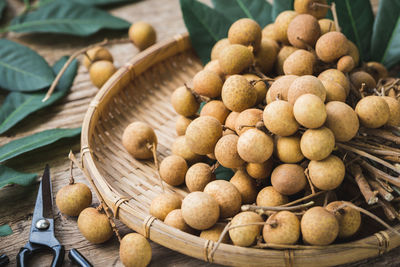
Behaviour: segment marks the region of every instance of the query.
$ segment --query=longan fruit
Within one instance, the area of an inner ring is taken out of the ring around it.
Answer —
[[[326,96],[326,90],[322,83],[319,79],[314,76],[310,75],[305,75],[295,79],[290,86],[288,92],[288,102],[293,105],[296,102],[297,98],[304,94],[313,94],[319,97],[322,101],[323,102],[325,102]]]
[[[394,98],[386,96],[383,97],[383,98],[386,102],[388,104],[390,113],[389,118],[386,124],[387,126],[391,126],[396,127],[400,126],[400,104],[398,100]]]
[[[225,82],[222,88],[222,100],[225,105],[229,110],[233,111],[240,112],[255,105],[257,98],[257,94],[254,88],[246,78],[240,75],[233,75],[228,77]]]
[[[283,46],[280,50],[277,56],[277,58],[275,64],[275,70],[278,75],[283,75],[284,73],[283,67],[286,60],[291,54],[298,50],[299,49],[292,46]]]
[[[147,239],[141,235],[137,233],[129,233],[123,237],[120,243],[119,255],[122,263],[126,267],[143,267],[147,266],[150,262],[152,257],[152,250],[150,245]]]
[[[225,227],[225,224],[219,223],[218,223],[209,229],[205,230],[204,230],[200,233],[200,237],[206,239],[206,240],[210,240],[217,243]],[[226,235],[222,238],[221,243],[229,244],[230,242],[229,234],[224,234]]]
[[[371,61],[366,64],[367,66],[367,72],[374,77],[375,81],[377,82],[381,79],[385,78],[389,76],[388,71],[384,65],[378,62]]]
[[[309,174],[311,180],[314,185],[318,188],[322,190],[332,190],[338,187],[342,182],[344,178],[345,174],[345,166],[342,160],[334,155],[330,155],[330,156],[322,160],[318,161],[311,160],[308,166]]]
[[[303,155],[307,158],[311,160],[322,160],[326,158],[330,155],[334,148],[335,144],[335,139],[334,135],[330,129],[325,127],[322,127],[317,129],[310,129],[306,130],[301,138],[300,145]]]
[[[247,173],[253,178],[256,179],[265,179],[271,174],[273,167],[273,162],[272,157],[266,161],[262,163],[247,163],[246,168]]]
[[[79,230],[84,237],[90,242],[94,244],[100,244],[105,242],[111,238],[113,234],[113,231],[107,216],[96,209],[91,207],[88,207],[81,211],[78,218],[77,222]]]
[[[163,221],[164,221],[165,217],[173,210],[177,209],[181,209],[182,201],[178,195],[169,193],[162,193],[152,200],[151,204],[150,205],[150,214],[155,217]]]
[[[284,195],[292,195],[297,193],[304,189],[306,185],[307,181],[304,172],[304,168],[299,165],[295,164],[281,164],[274,169],[271,175],[271,183],[274,189],[280,193]]]
[[[280,193],[275,189],[271,186],[267,186],[260,191],[257,196],[256,201],[257,206],[266,206],[264,207],[279,206],[288,203],[288,198],[287,196]]]
[[[271,99],[271,97],[270,90],[268,90],[266,96],[266,104],[269,104],[274,101]]]
[[[276,41],[275,41],[271,39],[268,39],[262,38],[260,47],[258,50],[255,55],[255,62],[256,66],[260,67],[261,71],[264,73],[268,73],[272,70],[277,57],[277,55],[279,51],[279,47]]]
[[[219,62],[218,60],[213,60],[209,62],[204,66],[204,70],[210,71],[216,73],[221,79],[223,82],[225,79],[225,75],[222,71],[220,67]]]
[[[363,83],[365,84],[365,88],[368,89],[372,89],[376,88],[376,82],[374,78],[368,73],[364,71],[357,71],[350,74],[350,81],[357,90],[361,89]]]
[[[318,22],[320,27],[321,33],[321,35],[325,35],[324,34],[332,31],[336,31],[336,27],[334,21],[330,19],[322,18],[324,19],[319,19]]]
[[[187,164],[184,158],[180,156],[175,155],[171,155],[163,159],[160,165],[159,170],[160,177],[168,184],[173,186],[177,186],[182,184],[184,182],[186,173],[188,168]]]
[[[276,145],[275,147],[276,155],[279,159],[281,161],[285,163],[295,163],[300,162],[303,158],[304,160],[304,156],[301,151],[300,144],[300,137],[296,136],[291,136],[285,137],[279,136],[276,140]]]
[[[288,27],[287,33],[288,39],[291,45],[295,47],[305,49],[309,47],[309,46],[314,47],[315,44],[318,38],[320,37],[321,33],[320,27],[318,21],[314,16],[307,14],[299,14],[291,21]]]
[[[276,18],[274,24],[275,35],[278,41],[283,42],[281,43],[287,44],[289,43],[287,33],[287,32],[290,22],[299,14],[294,11],[290,10],[288,10],[281,12]]]
[[[269,159],[273,152],[274,144],[272,138],[268,135],[262,131],[257,129],[249,129],[240,136],[237,142],[237,151],[240,156],[244,161],[252,163],[262,163]]]
[[[186,185],[188,188],[190,192],[199,191],[203,191],[206,185],[210,182],[214,180],[215,180],[215,175],[212,171],[209,165],[205,163],[196,163],[190,167],[186,173],[185,180]]]
[[[325,125],[333,132],[336,141],[342,142],[346,142],[351,140],[357,133],[359,128],[359,121],[356,113],[350,106],[343,102],[333,101],[326,104],[327,119]]]
[[[208,116],[202,116],[195,119],[188,127],[186,131],[185,139],[186,143],[194,153],[201,155],[206,155],[210,153],[214,152],[215,145],[222,135],[222,127],[220,122],[216,119],[212,117]]]
[[[262,39],[270,39],[276,41],[278,41],[275,33],[274,24],[272,23],[270,23],[263,28],[262,33]]]
[[[348,40],[348,55],[350,55],[353,59],[356,67],[357,66],[359,65],[359,59],[360,57],[358,48],[352,41]]]
[[[339,231],[339,224],[337,220],[334,215],[333,215],[323,207],[313,207],[306,211],[301,220],[301,231],[304,241],[309,244],[314,245],[329,245],[335,240],[338,235]]]
[[[91,64],[89,70],[91,82],[98,88],[101,88],[107,81],[117,70],[113,63],[107,60],[100,60]]]
[[[219,62],[221,70],[226,74],[238,74],[252,65],[254,61],[254,57],[252,51],[248,47],[238,44],[231,44],[223,49],[220,54],[219,58]]]
[[[204,193],[206,193],[214,198],[217,202],[219,206],[220,214],[220,218],[227,218],[235,216],[236,214],[240,212],[242,202],[241,195],[237,188],[229,182],[224,180],[215,180],[206,185],[204,189]]]
[[[196,231],[193,229],[188,225],[186,223],[183,218],[181,209],[176,209],[171,211],[170,211],[166,217],[165,218],[164,223],[170,226],[178,229],[184,232],[190,233],[192,234]]]
[[[388,122],[390,115],[390,111],[389,106],[385,100],[385,99],[379,96],[368,96],[361,99],[357,104],[355,110],[362,125],[368,128],[378,128],[384,125]]]
[[[220,138],[215,147],[215,149],[214,154],[218,162],[223,166],[227,168],[237,168],[241,167],[245,163],[243,159],[239,156],[237,148],[237,145],[239,137],[235,134],[230,134],[224,136]]]
[[[261,28],[259,24],[255,21],[251,19],[247,18],[241,18],[243,19],[236,20],[230,27],[228,31],[228,39],[231,44],[240,44],[246,46],[252,46],[256,52],[259,49],[261,41]]]
[[[261,78],[256,75],[252,74],[245,74],[243,75],[249,82],[256,81],[253,86],[256,91],[257,95],[257,97],[255,105],[260,104],[262,104],[265,99],[267,92],[267,86],[264,81],[261,81]]]
[[[339,32],[333,31],[335,32],[329,32],[321,36],[317,41],[315,46],[315,50],[318,57],[323,61],[327,63],[330,63],[347,54],[349,49],[348,45],[348,41],[345,35]]]
[[[113,63],[113,59],[112,55],[107,48],[99,46],[95,46],[97,47],[92,48],[87,51],[86,52],[83,59],[83,63],[85,67],[89,70],[92,63],[93,63],[100,60],[105,60],[110,62]]]
[[[56,204],[61,213],[70,216],[78,216],[81,211],[89,206],[92,202],[92,194],[88,186],[82,183],[73,183],[62,187],[56,194]]]
[[[239,227],[234,228],[229,230],[229,235],[234,245],[246,247],[251,246],[256,240],[261,231],[262,225],[251,225]],[[252,223],[262,223],[263,221],[262,217],[256,213],[251,211],[245,211],[247,212],[242,212],[238,214],[232,219],[231,224],[232,227]]]
[[[148,23],[144,22],[136,22],[131,25],[128,32],[129,38],[134,44],[136,46],[140,49],[138,50],[143,50],[149,47],[154,44],[155,44],[157,36],[156,37],[156,32],[152,25]]]
[[[297,13],[302,14],[309,14],[313,16],[318,19],[324,18],[326,15],[328,11],[328,7],[313,4],[315,3],[320,4],[327,5],[327,1],[325,0],[295,0],[294,3],[294,9]]]
[[[230,182],[231,183],[237,188],[241,195],[241,197],[243,204],[250,204],[255,202],[257,195],[257,190],[255,180],[248,175],[245,170],[238,170],[231,179]]]
[[[343,73],[347,73],[353,70],[355,66],[355,65],[354,61],[352,57],[348,55],[345,55],[340,58],[337,63],[337,69],[343,72]]]
[[[197,113],[198,110],[200,105],[197,101],[195,97],[189,89],[184,86],[181,86],[174,91],[171,96],[171,103],[175,111],[179,114],[186,117],[189,117]]]
[[[289,211],[279,211],[268,218],[266,222],[267,223],[263,228],[263,237],[265,242],[268,243],[287,245],[295,244],[298,240],[300,236],[300,222],[296,215]]]
[[[336,69],[327,69],[319,74],[318,79],[322,80],[320,81],[328,80],[339,83],[345,90],[346,91],[346,95],[348,95],[350,91],[350,83],[346,76],[340,71]]]
[[[336,209],[345,203],[344,201],[335,201],[328,204],[325,208],[330,212],[335,215],[335,216],[338,221],[339,225],[339,229],[338,238],[347,238],[353,236],[359,229],[361,225],[361,215],[359,211],[347,206],[339,210]]]
[[[312,53],[302,49],[299,49],[291,54],[285,61],[283,65],[283,68],[285,75],[296,75],[300,76],[305,75],[312,75],[313,73],[314,65],[316,60],[314,55]]]
[[[271,100],[274,101],[279,98],[279,99],[287,101],[288,99],[288,92],[289,88],[292,83],[299,76],[295,75],[283,75],[285,76],[281,76],[274,81],[268,91],[270,94]]]
[[[230,129],[235,130],[235,126],[237,117],[239,116],[240,112],[236,112],[232,111],[233,112],[230,112],[225,121],[225,126],[229,128]]]
[[[252,129],[252,127],[243,127],[246,126],[256,126],[257,122],[262,121],[263,111],[259,109],[251,108],[253,109],[247,109],[241,112],[238,116],[235,121],[235,126],[234,128],[236,132],[239,136],[249,129]]]
[[[134,158],[139,159],[148,159],[153,157],[153,154],[149,145],[153,146],[157,146],[157,137],[154,131],[147,123],[137,121],[128,125],[125,129],[122,136],[122,143],[124,147]]]
[[[223,82],[220,77],[219,75],[214,72],[206,70],[202,70],[197,73],[193,78],[193,91],[200,95],[208,97],[213,98],[219,97],[221,93]]]
[[[267,105],[263,113],[263,120],[265,125],[268,130],[277,135],[282,136],[289,136],[294,134],[299,129],[299,125],[295,119],[293,112],[293,106],[286,101],[281,100],[277,100]]]
[[[298,97],[293,107],[293,111],[296,121],[300,124],[307,128],[318,128],[322,126],[326,120],[327,116],[325,105],[319,97],[313,94],[304,94]]]
[[[216,42],[211,51],[211,61],[218,60],[223,49],[230,45],[228,38],[224,38]]]
[[[326,90],[326,102],[336,101],[345,102],[347,97],[346,90],[338,83],[331,80],[321,80],[321,81],[324,86]]]
[[[201,161],[204,157],[193,152],[192,151],[188,145],[187,145],[185,140],[185,136],[180,136],[178,137],[177,137],[172,145],[171,151],[173,155],[179,156],[181,157],[190,164],[192,164]]]
[[[225,106],[222,101],[218,100],[211,100],[204,105],[200,113],[200,116],[210,116],[215,118],[222,124],[224,124],[226,119],[230,112]]]
[[[188,126],[193,120],[191,119],[180,115],[177,119],[175,125],[176,132],[178,136],[180,136],[185,135],[186,131],[186,130]]]
[[[188,225],[193,228],[197,230],[204,230],[209,228],[213,226],[217,222],[220,215],[220,211],[218,202],[211,196],[206,193],[202,192],[192,192],[187,195],[183,200],[181,209],[183,218]]]

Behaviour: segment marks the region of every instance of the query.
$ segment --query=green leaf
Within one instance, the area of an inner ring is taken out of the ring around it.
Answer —
[[[180,0],[180,2],[183,18],[190,35],[191,42],[197,54],[205,65],[210,59],[211,50],[214,44],[219,40],[226,37],[231,23],[226,17],[217,11],[195,0]]]
[[[220,165],[221,166],[218,166],[214,173],[215,173],[217,181],[218,180],[225,180],[229,181],[232,177],[234,174],[233,170],[228,168],[226,168]]]
[[[2,14],[3,14],[5,7],[6,9],[7,4],[6,0],[0,0],[0,19],[2,18]]]
[[[59,128],[47,130],[25,137],[18,139],[12,141],[0,147],[0,162],[10,159],[22,154],[36,149],[58,141],[59,139],[76,136],[81,133],[81,127],[69,129],[70,128]]]
[[[294,6],[294,1],[292,0],[274,0],[273,2],[272,15],[272,19],[275,20],[278,15],[282,12],[286,10],[293,10]]]
[[[379,7],[377,15],[374,23],[371,44],[371,56],[373,60],[383,63],[386,67],[390,68],[391,67],[400,61],[400,2],[398,1],[384,0],[379,1]]]
[[[35,11],[20,16],[13,19],[8,29],[9,31],[20,32],[47,32],[76,35],[81,36],[87,36],[95,33],[102,29],[128,29],[131,23],[113,16],[106,12],[96,8],[80,4],[70,1],[55,1],[43,6]]]
[[[78,66],[78,61],[74,60],[69,66],[62,76],[55,90],[51,96],[46,102],[42,102],[42,100],[45,96],[46,92],[23,93],[19,92],[12,92],[8,94],[0,108],[0,134],[2,134],[32,113],[38,110],[51,105],[66,95],[70,88],[76,75]],[[54,64],[53,69],[54,73],[58,73],[64,65],[68,58],[67,56],[63,57]]]
[[[271,15],[272,5],[265,0],[212,0],[215,9],[224,15],[233,22],[241,18],[250,18],[256,21],[263,27],[268,24],[272,21]]]
[[[54,78],[53,72],[45,60],[34,51],[27,47],[12,41],[5,39],[0,39],[0,87],[13,91],[33,91],[44,88],[50,85]]]
[[[23,186],[27,186],[31,184],[36,180],[37,176],[37,174],[31,173],[24,173],[18,172],[12,169],[7,167],[4,165],[0,165],[0,188],[1,188],[7,185],[13,184],[17,184]]]
[[[0,228],[0,237],[2,237],[7,236],[12,234],[13,232],[11,228],[8,224],[4,224],[6,225],[1,225]]]
[[[113,5],[115,4],[132,3],[138,1],[136,0],[71,0],[74,2],[79,3],[84,5],[95,6]]]

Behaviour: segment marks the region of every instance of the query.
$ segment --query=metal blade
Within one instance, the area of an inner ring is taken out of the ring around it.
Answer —
[[[49,168],[48,164],[47,164],[44,171],[42,178],[42,186],[41,191],[43,203],[43,213],[42,213],[44,218],[53,218],[52,205],[52,188],[51,184]]]

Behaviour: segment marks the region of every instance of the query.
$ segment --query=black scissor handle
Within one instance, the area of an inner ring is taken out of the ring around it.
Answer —
[[[75,249],[71,249],[68,255],[69,259],[74,263],[81,267],[93,267],[93,266],[79,251]]]
[[[22,247],[17,255],[16,260],[17,258],[17,266],[20,267],[25,267],[27,258],[31,257],[35,252],[37,252],[51,249],[53,252],[53,259],[51,265],[51,267],[61,267],[63,262],[64,258],[65,251],[63,246],[61,245],[57,245],[51,248],[46,246],[33,244],[29,242],[23,247]]]

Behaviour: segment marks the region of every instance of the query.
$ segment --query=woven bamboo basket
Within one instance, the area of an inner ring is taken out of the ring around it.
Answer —
[[[210,252],[215,243],[176,229],[149,215],[149,207],[152,199],[162,192],[153,162],[136,160],[126,152],[121,143],[121,137],[124,129],[131,122],[137,120],[147,122],[154,128],[159,140],[157,155],[161,159],[171,154],[170,148],[176,136],[174,123],[177,116],[170,103],[170,96],[174,89],[191,79],[202,67],[200,62],[192,50],[188,35],[184,34],[175,37],[174,39],[157,44],[138,55],[115,73],[101,89],[90,104],[82,126],[81,153],[84,173],[94,185],[106,204],[113,212],[115,217],[131,228],[163,246],[179,252],[205,261],[234,266],[330,266],[353,262],[382,254],[400,245],[400,237],[389,231],[379,231],[376,224],[364,228],[364,235],[355,241],[323,247],[300,247],[273,249],[262,249],[238,247],[233,245],[221,244],[212,256]],[[166,186],[166,190],[176,192],[183,197],[188,193],[185,189]]]

